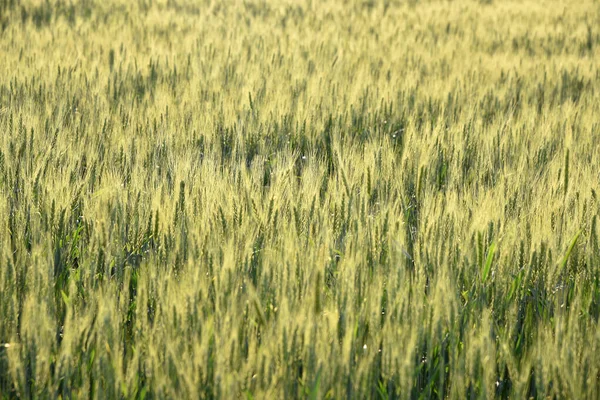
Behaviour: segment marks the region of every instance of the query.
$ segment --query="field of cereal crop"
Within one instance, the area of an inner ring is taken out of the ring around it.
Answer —
[[[0,398],[230,399],[557,398],[600,398],[600,198],[600,1],[521,0],[407,0],[0,0]]]

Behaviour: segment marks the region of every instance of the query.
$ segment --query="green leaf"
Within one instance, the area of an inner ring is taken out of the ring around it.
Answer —
[[[560,267],[561,272],[565,267],[567,263],[571,253],[576,244],[579,237],[582,231],[583,230],[579,230],[576,234],[571,241],[566,253],[565,254],[561,262]]]
[[[92,369],[95,358],[95,349],[92,349],[90,355],[88,363],[88,371],[90,371]]]
[[[61,296],[63,300],[63,301],[68,307],[70,304],[70,300],[68,296],[65,292],[61,290]]]
[[[321,376],[322,370],[322,366],[318,369],[315,380],[310,391],[309,397],[311,400],[315,400],[319,398],[318,396],[320,387]]]
[[[509,292],[507,296],[507,301],[513,300],[512,299],[516,291],[520,285],[523,275],[524,271],[522,268],[520,271],[514,279]]]
[[[482,283],[486,283],[487,280],[490,272],[493,259],[495,250],[495,244],[493,241],[489,248],[486,261],[483,267],[482,274]]]

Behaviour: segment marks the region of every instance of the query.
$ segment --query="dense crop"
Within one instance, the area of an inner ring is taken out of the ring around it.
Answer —
[[[598,217],[600,205],[600,4],[595,1],[442,1],[274,0],[252,1],[0,0],[0,398],[305,398],[381,398],[600,397],[600,253]]]

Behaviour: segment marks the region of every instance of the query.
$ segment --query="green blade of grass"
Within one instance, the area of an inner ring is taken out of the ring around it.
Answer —
[[[482,283],[484,283],[485,284],[489,276],[489,272],[490,272],[493,259],[495,251],[495,243],[493,242],[490,246],[488,250],[488,252],[486,260],[482,270]]]
[[[582,232],[582,230],[579,230],[572,239],[568,248],[564,256],[561,261],[560,267],[560,271],[562,272],[566,266],[567,263],[572,251],[576,244],[580,235]]]

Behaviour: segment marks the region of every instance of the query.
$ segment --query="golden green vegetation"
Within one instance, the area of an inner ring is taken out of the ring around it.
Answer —
[[[600,251],[597,218],[600,208],[600,4],[596,1],[541,1],[169,0],[88,0],[66,1],[0,0],[0,398],[414,398],[596,398],[600,397]]]

